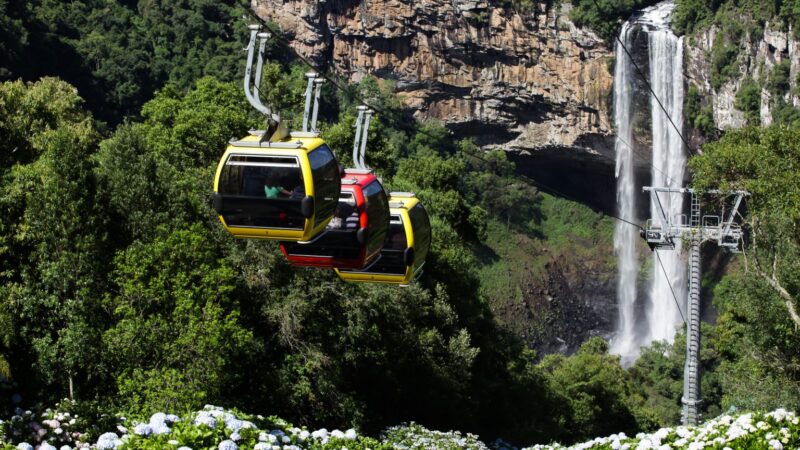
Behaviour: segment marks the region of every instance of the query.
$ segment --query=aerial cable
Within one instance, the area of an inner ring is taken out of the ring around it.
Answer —
[[[632,55],[623,42],[617,33],[616,40],[627,55],[639,76],[655,99],[657,103],[678,135],[685,145],[684,152],[691,157],[690,146],[688,142],[673,120],[669,113],[655,92],[641,69],[634,59]],[[602,9],[597,0],[593,0],[593,2],[600,12]]]
[[[359,106],[359,118],[357,121],[356,141],[354,147],[354,164],[361,164],[363,167],[363,146],[365,146],[365,142],[363,143],[361,152],[358,152],[359,129],[361,124],[360,119],[367,108],[373,110],[383,112],[383,108],[368,104],[358,93],[354,93],[346,86],[344,86],[334,78],[321,71],[320,75],[346,94],[351,95],[361,102],[363,106]],[[251,10],[247,9],[248,14],[261,23],[264,27],[273,32],[273,34],[305,64],[315,70],[319,70],[309,60],[293,50],[289,42],[284,38],[280,32],[275,32],[263,19],[258,16]],[[671,123],[686,146],[687,151],[689,146],[687,141],[680,132],[670,116],[648,82],[645,78],[641,70],[635,62],[625,46],[617,37],[625,51],[631,59],[639,74],[646,83],[648,88]],[[568,195],[558,190],[537,181],[533,180],[526,176],[519,176],[523,181],[542,190],[549,191],[566,199],[580,203],[582,203]],[[668,276],[657,251],[656,255],[669,285],[672,296],[677,306],[682,319],[685,325],[686,321]],[[642,226],[626,219],[595,210],[601,214],[630,225],[642,230]],[[484,158],[473,153],[461,150],[461,152],[490,164],[492,163]],[[637,154],[633,146],[617,136],[623,144],[627,146],[634,154]],[[368,126],[369,117],[373,111],[369,111],[367,118],[367,122],[364,132],[364,141],[366,140],[366,133]],[[652,167],[666,176],[663,171],[651,163]],[[421,130],[416,131],[428,134],[431,138],[433,136]],[[316,106],[315,104],[314,119],[316,119]],[[614,130],[606,123],[605,125],[611,130]],[[316,95],[319,96],[319,88]],[[258,90],[258,84],[255,89]],[[307,118],[307,111],[305,118]]]
[[[663,273],[665,277],[674,301],[685,326],[687,324],[686,320],[680,306],[680,302],[679,302],[672,286],[672,283],[669,277],[661,259],[659,253],[657,249],[655,249],[654,252],[661,267]]]
[[[273,30],[269,24],[251,10],[247,9],[247,13],[254,19],[261,23],[264,27],[271,31],[275,37],[306,65],[313,70],[318,70],[311,61],[301,55],[292,48],[288,40],[286,40],[280,32]],[[344,86],[333,77],[321,70],[318,74],[330,82],[340,90],[347,94],[351,95],[362,103],[364,107],[380,112],[385,112],[383,108],[376,105],[371,105],[358,94],[353,92],[349,87]],[[520,176],[525,182],[539,188],[553,193],[569,200],[581,203],[581,202],[570,196],[556,189],[524,176]],[[598,210],[594,210],[600,214],[610,217],[641,229],[641,226],[629,220],[605,213]],[[475,158],[491,164],[491,162],[482,157],[470,152],[461,150],[461,152]],[[415,130],[431,137],[436,137],[422,130]],[[632,150],[634,148],[629,146]],[[354,154],[356,149],[354,148]]]

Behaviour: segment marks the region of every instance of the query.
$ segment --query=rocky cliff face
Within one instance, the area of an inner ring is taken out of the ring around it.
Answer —
[[[321,66],[329,66],[355,82],[366,74],[393,81],[404,102],[419,119],[436,118],[461,137],[473,137],[478,144],[559,160],[584,160],[609,166],[614,162],[609,115],[613,65],[612,54],[593,32],[577,28],[567,19],[568,5],[556,11],[539,1],[533,11],[521,14],[511,9],[491,6],[487,0],[252,0],[252,6],[259,16],[278,24],[290,38],[295,49]]]
[[[720,129],[740,128],[746,125],[745,114],[735,108],[735,97],[744,80],[751,78],[762,86],[760,112],[761,124],[766,126],[772,123],[772,111],[775,100],[767,87],[767,81],[776,63],[786,60],[790,62],[789,89],[784,96],[784,102],[800,108],[800,97],[796,96],[798,75],[800,71],[800,42],[794,38],[791,30],[785,31],[775,24],[766,23],[763,35],[760,39],[754,40],[748,35],[743,36],[739,46],[739,53],[736,65],[736,74],[729,79],[718,89],[714,89],[711,84],[712,48],[720,30],[717,26],[712,26],[686,41],[686,75],[690,83],[696,85],[703,96],[711,100],[715,125]]]

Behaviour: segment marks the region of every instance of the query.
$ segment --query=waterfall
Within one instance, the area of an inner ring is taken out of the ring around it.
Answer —
[[[615,141],[617,190],[616,197],[619,217],[635,223],[635,185],[633,164],[632,135],[633,123],[632,110],[634,69],[630,59],[625,54],[619,41],[615,49],[617,57],[615,62],[614,85],[615,124],[617,133]],[[614,240],[614,248],[618,261],[618,322],[616,335],[611,343],[611,351],[626,358],[637,355],[639,344],[636,338],[635,306],[637,289],[638,263],[636,252],[636,242],[638,238],[638,230],[625,222],[619,221],[615,225]],[[632,46],[629,22],[624,22],[619,39],[628,47]]]
[[[644,10],[639,17],[624,24],[620,33],[620,41],[633,53],[636,31],[646,34],[648,52],[649,82],[658,99],[645,88],[637,89],[636,73],[630,58],[619,42],[617,43],[614,88],[615,124],[617,131],[616,152],[617,202],[619,216],[634,222],[637,216],[635,200],[642,188],[635,183],[633,129],[635,102],[635,95],[649,95],[652,136],[652,185],[682,187],[685,173],[686,157],[682,139],[673,126],[683,129],[683,41],[671,32],[669,24],[674,5],[670,0]],[[674,251],[662,251],[652,255],[651,277],[652,281],[647,298],[638,300],[637,284],[640,266],[637,256],[638,229],[619,221],[615,227],[614,246],[618,261],[618,326],[611,344],[611,351],[622,356],[624,364],[629,365],[638,357],[640,347],[656,340],[673,340],[677,325],[682,321],[680,310],[673,297],[673,290],[679,302],[686,298],[686,271],[679,244]],[[684,209],[681,194],[660,197],[671,217],[679,217]],[[672,123],[662,109],[661,104],[668,113]]]
[[[686,163],[686,154],[681,137],[673,125],[683,129],[683,38],[678,38],[668,29],[668,22],[662,21],[666,26],[648,32],[651,87],[668,113],[668,117],[655,98],[651,98],[651,114],[653,126],[652,168],[652,186],[682,187]],[[680,303],[686,299],[686,268],[678,240],[675,251],[663,251],[652,256],[654,271],[647,312],[648,332],[644,340],[646,344],[657,339],[672,341],[676,327],[682,321],[680,311],[669,285]],[[683,194],[669,194],[661,198],[672,217],[680,217],[683,211]],[[655,211],[655,205],[651,205],[651,211]]]

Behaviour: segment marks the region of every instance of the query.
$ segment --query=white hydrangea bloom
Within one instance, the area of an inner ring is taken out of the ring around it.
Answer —
[[[152,427],[148,424],[140,423],[142,424],[137,424],[134,428],[133,432],[137,435],[146,437],[152,435],[153,431]]]
[[[114,450],[122,444],[122,442],[119,438],[116,433],[108,432],[100,436],[96,444],[96,448],[99,450]]]
[[[238,445],[234,442],[231,440],[225,440],[221,442],[220,442],[218,446],[218,450],[238,450]]]
[[[33,446],[25,442],[23,442],[19,444],[16,446],[17,450],[34,450]]]

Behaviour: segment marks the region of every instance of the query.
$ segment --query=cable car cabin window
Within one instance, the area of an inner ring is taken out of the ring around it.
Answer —
[[[404,254],[407,247],[407,241],[405,231],[401,217],[396,215],[391,215],[387,237],[380,255],[376,261],[365,269],[361,270],[354,270],[340,269],[340,271],[357,273],[361,272],[397,275],[404,275],[407,267],[404,260]]]
[[[374,181],[363,189],[363,193],[366,203],[366,209],[368,220],[368,238],[367,249],[373,249],[380,248],[386,237],[385,226],[388,220],[389,211],[388,200],[382,187],[378,181]]]
[[[314,187],[316,208],[315,215],[315,226],[317,226],[333,214],[336,206],[341,186],[341,181],[337,162],[333,154],[327,145],[323,144],[308,154],[309,161],[312,172]]]
[[[416,252],[415,257],[415,261],[424,260],[431,243],[431,227],[428,215],[421,203],[417,203],[414,207],[409,210],[409,215],[414,233],[415,247]]]
[[[301,169],[298,160],[294,157],[287,157],[233,154],[228,158],[220,176],[219,193],[224,196],[224,209],[221,214],[228,226],[289,229],[304,229],[305,219],[301,212],[301,200],[305,196]]]
[[[360,257],[361,249],[357,239],[357,234],[359,219],[359,214],[353,194],[349,192],[341,192],[333,217],[326,227],[324,233],[320,234],[317,238],[306,244],[301,244],[293,242],[286,242],[282,243],[287,253],[296,256],[314,256],[347,259],[356,259]]]

